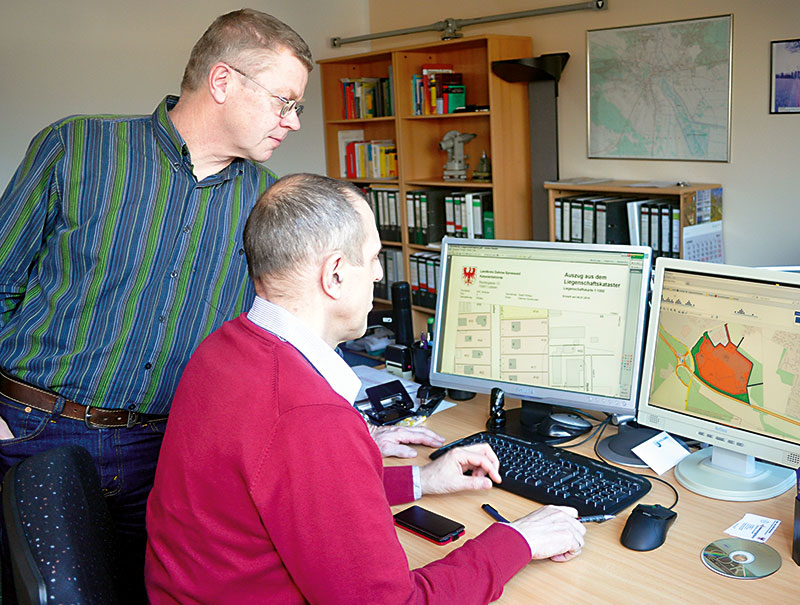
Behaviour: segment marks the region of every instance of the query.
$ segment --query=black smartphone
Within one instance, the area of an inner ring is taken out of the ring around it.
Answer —
[[[462,524],[416,505],[414,505],[395,514],[394,519],[396,525],[414,533],[437,544],[445,544],[455,540],[464,534],[465,528]]]

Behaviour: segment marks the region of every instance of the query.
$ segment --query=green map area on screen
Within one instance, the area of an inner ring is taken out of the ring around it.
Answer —
[[[800,343],[791,333],[746,323],[720,322],[714,323],[678,313],[661,312],[650,397],[652,404],[706,418],[728,425],[797,441],[800,437]]]

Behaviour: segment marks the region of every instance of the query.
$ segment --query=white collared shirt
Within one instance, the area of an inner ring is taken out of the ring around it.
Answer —
[[[256,325],[294,346],[311,364],[330,385],[333,390],[352,405],[357,397],[361,384],[360,380],[344,360],[323,340],[287,310],[264,299],[256,296],[247,318]]]

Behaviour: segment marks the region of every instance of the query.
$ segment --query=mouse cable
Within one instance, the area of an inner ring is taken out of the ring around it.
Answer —
[[[576,443],[572,443],[565,445],[559,446],[563,449],[565,449],[579,446],[591,440],[598,432],[602,433],[610,422],[612,417],[607,414],[607,417],[596,425],[595,425],[594,429],[587,437],[580,441]]]
[[[671,510],[676,506],[679,500],[679,494],[674,485],[663,479],[657,476],[652,476],[634,472],[633,474],[650,480],[652,479],[660,482],[668,486],[674,492],[674,502],[667,508]],[[609,464],[613,464],[612,462],[604,458],[599,452],[597,448],[603,433],[611,418],[610,415],[606,422],[601,425],[602,429],[596,439],[593,450],[596,456],[601,460]]]
[[[568,406],[558,406],[570,412],[585,418],[599,423],[604,421],[591,415],[585,411],[580,409]],[[608,418],[610,418],[610,414],[602,413]],[[594,427],[599,426],[597,425],[593,425]]]
[[[674,485],[667,481],[657,476],[652,476],[635,473],[633,473],[639,476],[652,480],[653,479],[658,481],[666,485],[673,491],[674,495],[674,501],[671,506],[667,507],[671,511],[677,504],[679,500],[679,494],[677,490]]]

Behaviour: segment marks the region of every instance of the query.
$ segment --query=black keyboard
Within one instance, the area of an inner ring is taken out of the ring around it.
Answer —
[[[446,445],[432,453],[430,457],[434,459],[454,447],[486,442],[490,445],[500,460],[500,474],[503,480],[497,487],[540,503],[570,506],[575,508],[580,516],[607,514],[615,514],[637,501],[651,490],[651,482],[645,478],[603,462],[570,451],[539,443],[532,443],[507,435],[481,432]]]

